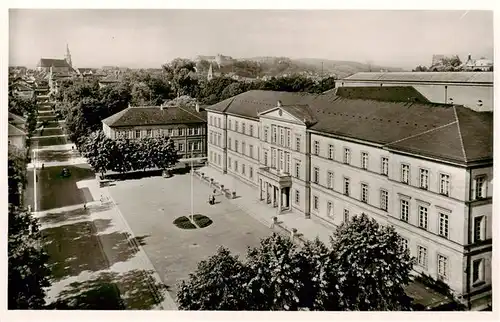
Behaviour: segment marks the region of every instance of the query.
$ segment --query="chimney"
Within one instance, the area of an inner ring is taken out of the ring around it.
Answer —
[[[281,107],[282,105],[282,103],[279,99],[277,102],[277,107]]]
[[[200,107],[198,101],[195,106],[196,112],[200,112]]]

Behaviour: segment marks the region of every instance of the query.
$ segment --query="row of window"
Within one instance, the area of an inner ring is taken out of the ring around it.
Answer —
[[[247,124],[245,122],[241,121],[241,128],[239,121],[236,121],[235,119],[234,123],[232,121],[230,118],[228,121],[228,128],[236,132],[237,132],[248,135],[253,137],[254,135],[254,125],[252,124],[248,124],[248,128],[247,126]],[[234,127],[233,128],[233,123],[234,124]],[[248,133],[247,130],[247,129],[248,129]]]
[[[217,152],[210,151],[209,156],[209,160],[210,162],[218,165],[218,166],[222,166],[222,158],[221,154],[215,153]]]
[[[251,158],[254,158],[254,146],[251,144],[248,145],[248,149],[247,150],[247,145],[245,141],[241,141],[241,151],[240,148],[239,142],[238,140],[234,140],[234,146],[231,138],[228,138],[228,149],[247,156]],[[257,151],[259,151],[258,148]],[[258,155],[257,158],[258,160]]]
[[[476,199],[486,198],[487,194],[486,190],[487,186],[486,175],[476,176],[473,197]],[[439,183],[438,192],[443,195],[448,196],[450,195],[451,182],[449,174],[439,173]],[[430,173],[428,169],[420,168],[419,171],[419,178],[418,187],[425,190],[429,190],[429,183]],[[410,175],[410,164],[401,163],[400,182],[410,185],[411,184]],[[381,157],[381,162],[380,173],[387,176],[389,169],[389,161],[387,157]],[[361,152],[361,168],[367,170],[369,157],[367,152]],[[351,150],[348,148],[344,148],[343,161],[346,164],[351,164]],[[328,158],[334,161],[334,146],[330,144],[329,149]],[[319,155],[319,141],[314,141],[314,154]]]
[[[286,173],[290,173],[291,154],[290,153],[280,149],[271,148],[271,165],[270,163],[271,168],[273,168]],[[268,152],[264,150],[264,165],[268,167]]]
[[[271,143],[279,145],[284,147],[291,148],[291,132],[290,128],[282,127],[283,126],[272,125],[271,128]],[[269,135],[269,127],[265,125],[264,130],[264,141],[268,143]]]
[[[169,137],[182,136],[186,133],[188,135],[199,135],[202,133],[201,128],[171,128],[167,129],[158,129],[136,130],[130,130],[124,131],[120,130],[116,131],[117,138],[122,138],[137,139],[149,137],[156,137],[167,136]]]
[[[450,213],[438,212],[438,228],[437,230],[439,235],[445,238],[449,238],[449,232],[450,228],[449,225]],[[417,223],[418,227],[425,230],[429,230],[429,219],[428,221],[429,213],[429,206],[425,205],[419,204],[417,208],[417,212],[418,218]],[[405,199],[400,199],[400,218],[402,221],[409,222],[410,218],[410,204],[409,200]]]
[[[485,261],[482,257],[472,262],[472,281],[473,285],[478,283],[484,282],[485,272]],[[439,279],[446,280],[449,278],[449,262],[448,257],[438,253],[437,256],[437,275]],[[426,270],[428,267],[428,249],[421,245],[417,245],[417,249],[416,264]],[[403,246],[405,249],[409,249],[409,243],[408,239],[402,238]]]
[[[192,141],[194,142],[189,142],[187,146],[187,151],[193,151],[200,150],[201,146],[200,141]],[[176,143],[176,149],[179,151],[184,152],[185,144],[181,142],[177,142],[179,143]]]
[[[247,170],[246,172],[247,166],[245,163],[241,163],[241,169],[239,166],[238,160],[234,160],[234,163],[232,163],[232,161],[231,157],[228,157],[228,168],[234,170],[234,172],[240,173],[241,175],[246,176],[247,176]],[[248,166],[248,178],[253,180],[254,176],[253,166]]]
[[[333,202],[329,201],[327,201],[327,209],[326,213],[327,217],[333,217],[334,213],[333,212]],[[315,195],[314,194],[312,202],[312,206],[315,211],[319,211],[319,197]],[[294,198],[294,202],[296,205],[300,205],[300,190],[296,189],[295,190]],[[343,219],[345,223],[349,220],[349,210],[344,208],[343,213]]]
[[[209,133],[209,142],[210,144],[214,144],[220,147],[222,147],[222,135],[223,134],[211,131]]]
[[[221,125],[222,121],[221,122],[221,117],[213,116],[214,115],[210,116],[209,121],[209,125],[219,127],[220,129]]]

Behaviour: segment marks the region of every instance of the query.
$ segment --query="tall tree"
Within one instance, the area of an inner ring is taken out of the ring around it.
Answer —
[[[23,191],[25,188],[27,180],[26,179],[26,169],[25,171],[26,160],[24,156],[21,151],[9,148],[8,153],[8,202],[16,206],[20,206],[22,203],[22,199]]]
[[[87,162],[91,165],[95,172],[100,173],[103,178],[105,173],[113,168],[114,158],[117,147],[114,141],[106,137],[102,131],[97,131],[90,134],[86,139],[83,144],[81,149],[83,155],[87,160]]]
[[[237,256],[232,255],[228,249],[221,247],[214,256],[200,262],[195,272],[190,274],[188,280],[180,282],[177,300],[180,309],[185,310],[248,310],[248,303],[251,301],[250,294],[245,286],[250,278],[250,273],[247,267],[239,260]]]
[[[152,165],[153,166],[163,170],[165,170],[175,165],[179,161],[179,156],[175,147],[174,141],[168,137],[163,136],[155,138],[151,143],[151,146],[147,147],[148,150],[151,151],[150,158]]]
[[[21,208],[10,204],[9,209],[8,234],[8,309],[42,309],[45,304],[45,287],[50,286],[49,277],[50,271],[48,267],[48,256],[41,247],[41,238],[38,221],[32,214],[27,212]]]
[[[341,308],[345,310],[410,310],[410,305],[404,289],[410,282],[410,272],[413,266],[412,260],[408,251],[402,247],[402,240],[393,227],[379,225],[375,220],[363,214],[354,217],[346,224],[341,225],[335,232],[332,241],[333,270],[337,273],[339,298]]]
[[[225,87],[220,96],[220,100],[224,100],[231,97],[235,96],[246,91],[247,90],[247,86],[242,82],[235,82]]]
[[[260,247],[249,250],[248,255],[248,266],[252,273],[252,277],[249,282],[248,286],[252,296],[253,305],[252,309],[261,310],[298,310],[300,302],[299,295],[307,282],[302,279],[303,262],[298,254],[296,247],[289,238],[285,238],[278,234],[274,234],[270,237],[266,238],[261,241]]]
[[[45,303],[45,292],[44,288],[50,285],[48,278],[50,273],[47,263],[48,258],[46,254],[40,246],[41,238],[39,231],[39,225],[37,219],[32,214],[25,211],[22,198],[26,175],[26,164],[24,159],[20,155],[10,152],[8,155],[8,173],[9,195],[8,222],[8,309],[42,309]]]
[[[186,59],[177,58],[168,63],[163,65],[162,67],[164,71],[167,78],[172,85],[177,96],[188,95],[194,97],[197,91],[198,81],[193,76],[196,66],[194,62],[190,60]]]

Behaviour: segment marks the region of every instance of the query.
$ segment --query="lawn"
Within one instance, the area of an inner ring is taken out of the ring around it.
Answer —
[[[248,246],[257,247],[261,239],[272,234],[270,229],[220,196],[216,200],[221,202],[210,206],[207,201],[211,191],[208,186],[195,179],[195,195],[194,212],[208,217],[211,223],[205,218],[196,216],[198,225],[209,225],[202,229],[180,229],[173,223],[175,219],[188,215],[190,211],[190,179],[187,175],[175,175],[171,178],[153,177],[115,182],[109,189],[122,214],[136,236],[148,235],[147,242],[143,247],[158,273],[169,289],[170,294],[175,297],[177,290],[177,283],[196,269],[198,262],[214,254],[220,246],[224,246],[241,257],[246,256]]]
[[[38,178],[37,193],[38,211],[53,209],[93,201],[93,199],[88,189],[78,189],[76,182],[83,180],[91,179],[95,177],[94,173],[88,165],[80,165],[76,166],[64,166],[70,170],[71,176],[67,178],[60,177],[62,166],[52,167],[47,167],[43,170],[37,169]],[[29,169],[27,174],[28,184],[26,191],[26,198],[27,204],[33,204],[33,170]]]
[[[42,134],[41,129],[40,129],[35,132],[35,136],[45,136],[60,135],[64,134],[62,130],[63,129],[56,128],[58,129],[44,129]]]
[[[61,145],[69,143],[66,137],[47,137],[45,138],[33,139],[33,143],[32,141],[33,146],[37,146],[41,147],[44,146]]]

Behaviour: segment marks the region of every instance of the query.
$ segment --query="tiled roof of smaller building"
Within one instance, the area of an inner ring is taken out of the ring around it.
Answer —
[[[13,125],[9,123],[8,126],[8,136],[25,136],[26,134],[25,132]]]
[[[43,67],[47,68],[52,67],[67,67],[71,68],[71,67],[65,59],[57,59],[45,58],[41,58],[39,63],[39,67]]]
[[[23,117],[18,115],[11,112],[8,112],[8,122],[14,124],[24,124],[28,121]]]
[[[13,87],[20,91],[34,91],[32,90],[34,89],[29,86],[25,84],[21,83],[17,83],[13,85]]]
[[[111,127],[145,126],[150,125],[182,124],[189,123],[206,123],[206,112],[202,111],[198,112],[193,109],[178,107],[180,106],[172,107],[172,106],[161,108],[157,106],[147,106],[143,107],[130,107],[107,118],[102,121],[105,124]]]

